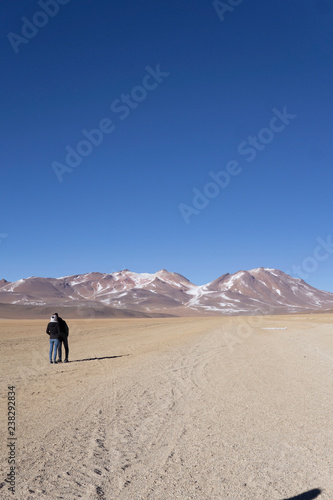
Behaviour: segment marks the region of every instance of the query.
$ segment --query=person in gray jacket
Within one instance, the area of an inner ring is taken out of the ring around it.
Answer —
[[[49,355],[50,363],[57,363],[56,359],[59,341],[60,335],[60,330],[58,322],[58,319],[56,315],[52,315],[46,329],[46,333],[50,336],[50,346]],[[53,354],[53,362],[52,359],[52,352]]]

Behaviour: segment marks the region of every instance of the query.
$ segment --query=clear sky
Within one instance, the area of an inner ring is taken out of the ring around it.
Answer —
[[[1,77],[1,119],[0,124],[1,168],[0,276],[10,281],[31,276],[57,277],[94,271],[111,272],[127,268],[137,272],[155,272],[162,268],[181,273],[196,284],[207,283],[224,273],[264,266],[303,276],[311,285],[333,292],[332,200],[333,32],[333,2],[329,0],[227,0],[218,4],[201,0],[156,2],[152,0],[113,2],[106,0],[67,0],[13,1],[5,0],[0,3]]]

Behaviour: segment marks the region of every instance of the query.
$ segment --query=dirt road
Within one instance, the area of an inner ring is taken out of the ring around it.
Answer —
[[[310,498],[333,500],[332,468],[333,430],[333,315],[310,315],[296,317],[176,319],[74,320],[70,322],[70,364],[50,365],[48,359],[48,338],[44,331],[47,322],[0,320],[1,360],[1,456],[0,497],[23,499],[189,499],[280,500],[318,489],[318,495]],[[7,439],[7,386],[15,386],[16,418],[15,495],[10,494],[5,478],[9,471]]]

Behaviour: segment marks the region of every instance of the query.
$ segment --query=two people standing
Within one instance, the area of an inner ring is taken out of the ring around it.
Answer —
[[[64,362],[68,362],[69,349],[68,345],[68,341],[69,329],[67,323],[60,317],[59,317],[58,313],[54,313],[51,317],[46,329],[46,333],[50,336],[50,348],[49,355],[50,363],[55,363],[62,362],[62,344],[65,349],[65,357]],[[58,361],[56,361],[57,354],[58,352]],[[51,359],[53,354],[53,360]]]

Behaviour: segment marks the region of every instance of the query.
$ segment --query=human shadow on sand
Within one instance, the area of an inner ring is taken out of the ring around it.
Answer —
[[[323,490],[315,488],[317,489],[314,489],[296,496],[290,498],[286,498],[283,500],[312,500],[316,498],[321,494],[322,491]]]
[[[73,360],[67,362],[69,363],[82,362],[87,361],[100,360],[109,359],[113,359],[128,356],[131,354],[125,354],[127,355],[109,356],[101,357],[97,357],[81,359]]]

